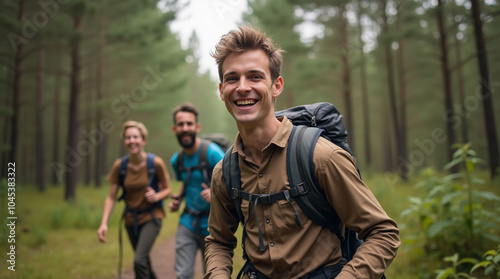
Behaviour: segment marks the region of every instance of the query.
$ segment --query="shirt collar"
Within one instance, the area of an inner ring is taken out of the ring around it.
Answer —
[[[278,147],[285,148],[291,133],[293,125],[289,119],[285,116],[282,116],[277,119],[282,122],[275,134],[266,148],[267,148],[273,144]],[[241,138],[239,131],[234,142],[234,147],[232,152],[238,152],[240,156],[245,157],[243,150],[243,146]]]

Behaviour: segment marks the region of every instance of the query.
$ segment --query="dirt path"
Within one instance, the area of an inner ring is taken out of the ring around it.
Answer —
[[[175,235],[164,239],[162,243],[155,245],[151,254],[151,258],[154,270],[158,278],[159,279],[175,279],[174,269],[175,257]],[[198,279],[203,277],[201,254],[202,253],[198,252],[196,261],[195,266],[195,278]],[[133,269],[130,267],[124,270],[122,277],[124,279],[134,279],[134,274]],[[131,266],[125,263],[124,263],[125,266]]]

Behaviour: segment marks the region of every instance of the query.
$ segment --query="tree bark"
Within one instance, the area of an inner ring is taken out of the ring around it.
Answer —
[[[342,3],[339,7],[339,15],[340,23],[339,25],[341,37],[341,52],[342,74],[342,87],[344,99],[345,107],[345,114],[346,126],[348,133],[347,141],[351,149],[354,153],[355,147],[355,143],[354,114],[352,110],[352,95],[351,91],[350,70],[350,65],[349,56],[350,50],[348,45],[347,30],[347,19],[345,15],[346,13],[346,4]]]
[[[403,181],[407,181],[410,171],[408,167],[404,167],[402,166],[411,163],[408,159],[407,150],[407,114],[406,110],[407,106],[407,92],[406,87],[405,66],[405,62],[404,55],[405,45],[404,38],[399,38],[398,43],[399,47],[397,52],[398,58],[399,89],[400,102],[399,103],[399,113],[400,121],[399,132],[400,150],[398,155],[399,157],[401,166],[399,170],[400,172],[400,176]],[[403,32],[402,27],[402,12],[403,10],[399,3],[398,5],[397,18],[397,24],[398,30],[401,34]]]
[[[463,66],[461,66],[456,69],[457,71],[457,80],[458,84],[457,84],[460,101],[460,107],[461,131],[461,135],[462,143],[465,144],[469,142],[468,135],[467,112],[465,104],[465,88],[464,81]],[[459,39],[455,36],[455,54],[456,64],[460,63],[462,59],[461,52],[461,43]]]
[[[361,85],[362,105],[362,110],[364,137],[363,136],[364,146],[364,150],[365,164],[368,166],[372,166],[370,138],[371,139],[371,131],[369,107],[369,98],[367,82],[366,63],[366,56],[364,52],[364,43],[362,39],[363,29],[361,22],[362,8],[358,1],[358,8],[357,19],[359,27],[359,32],[360,54],[360,81]]]
[[[395,85],[393,64],[391,47],[391,43],[386,43],[384,47],[385,57],[385,61],[387,73],[387,80],[389,95],[390,111],[392,115],[392,120],[394,135],[396,146],[396,154],[397,158],[396,162],[398,162],[397,167],[398,171],[406,166],[405,162],[400,161],[401,148],[400,129],[397,105]],[[383,33],[388,35],[388,19],[386,9],[387,1],[383,0],[382,10],[383,22]],[[399,173],[402,179],[406,179],[401,175],[400,171]]]
[[[11,115],[6,113],[3,126],[5,131],[2,136],[2,142],[6,144],[6,148],[1,151],[2,156],[1,158],[1,162],[3,166],[7,166],[10,152],[9,151],[9,146],[10,148],[9,141],[10,137],[9,132],[11,132],[11,127],[8,125],[11,125]],[[5,82],[5,90],[6,94],[4,95],[5,99],[3,100],[7,107],[11,103],[12,93],[13,86],[9,82]],[[6,72],[6,81],[13,81],[13,72],[8,70]],[[7,168],[1,168],[0,175],[1,178],[7,178]]]
[[[86,73],[87,81],[85,86],[86,92],[83,93],[89,97],[84,98],[86,102],[85,115],[85,128],[88,128],[88,134],[92,129],[92,108],[91,110],[92,102],[92,84],[91,80],[93,67],[92,66],[93,63],[88,63],[87,68],[87,75]],[[92,150],[85,158],[85,164],[83,182],[84,186],[89,186],[91,182],[92,154]],[[89,141],[89,146],[91,149],[92,145]]]
[[[498,174],[499,160],[499,151],[498,140],[495,123],[492,94],[490,86],[489,73],[487,61],[487,57],[486,48],[482,26],[482,21],[480,15],[480,8],[478,0],[471,0],[471,12],[473,17],[475,38],[480,76],[481,96],[483,107],[483,112],[487,138],[489,159],[490,174],[492,178]]]
[[[77,119],[78,115],[78,100],[80,92],[80,73],[81,69],[80,60],[80,49],[81,47],[80,42],[73,42],[72,53],[71,55],[72,67],[69,112],[68,123],[68,143],[66,153],[66,168],[71,168],[66,170],[66,184],[64,196],[64,200],[75,200],[76,194],[77,173],[76,168],[81,164],[81,157],[77,150],[78,138],[78,123]],[[83,15],[74,15],[74,31],[77,32],[81,31],[83,26]],[[68,158],[73,158],[73,162]]]
[[[16,162],[16,154],[18,138],[19,113],[21,96],[21,84],[22,66],[23,44],[20,39],[21,37],[18,38],[17,51],[14,60],[14,70],[13,95],[12,103],[13,111],[10,137],[10,145],[9,162]],[[23,0],[19,0],[18,20],[21,22],[24,17],[25,1]]]
[[[441,64],[443,79],[444,94],[445,108],[445,122],[447,134],[447,140],[448,144],[447,148],[448,152],[448,162],[451,162],[455,148],[451,146],[456,143],[455,137],[455,133],[453,127],[453,120],[454,114],[451,87],[451,79],[449,67],[447,37],[444,18],[444,12],[442,0],[438,0],[438,7],[436,11],[437,12],[438,28],[440,36],[439,41],[440,48],[441,54]],[[453,174],[454,173],[458,172],[458,168],[455,167],[450,170]]]
[[[103,61],[104,57],[105,35],[105,27],[102,19],[99,26],[99,40],[97,56],[97,65],[96,88],[96,102],[99,103],[102,101],[103,97],[102,81],[103,77],[103,69],[104,65]],[[94,183],[97,188],[102,187],[102,177],[104,162],[104,155],[105,149],[103,148],[105,133],[103,133],[103,137],[102,141],[96,144],[95,155]],[[95,125],[97,130],[99,131],[100,127],[99,123],[102,118],[102,112],[100,106],[97,106],[96,113]]]
[[[44,104],[45,70],[45,44],[42,38],[40,42],[40,47],[38,55],[37,85],[36,104],[36,117],[35,121],[36,125],[36,162],[35,166],[36,172],[36,183],[38,187],[39,192],[45,192],[46,188],[46,158],[44,134]]]
[[[57,127],[60,127],[60,106],[61,84],[61,74],[58,73],[55,78],[54,104],[54,110],[53,123],[54,127],[53,132],[53,151],[52,155],[53,159],[53,162],[59,162],[60,138],[60,129]],[[52,182],[53,186],[56,186],[62,182],[59,179],[56,171],[52,171]],[[56,63],[57,67],[60,67],[61,63],[60,55],[56,55]]]

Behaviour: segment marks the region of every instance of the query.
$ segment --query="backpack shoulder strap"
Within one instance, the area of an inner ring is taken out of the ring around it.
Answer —
[[[303,183],[308,192],[307,194],[296,197],[296,201],[307,216],[315,222],[332,230],[340,240],[344,239],[340,230],[340,219],[332,206],[325,197],[325,193],[319,186],[315,174],[313,162],[313,154],[316,143],[324,130],[316,128],[299,125],[294,127],[290,136],[287,151],[287,174],[291,188],[296,187]]]
[[[177,152],[176,169],[177,172],[180,173],[184,171],[185,171],[185,167],[183,165],[183,158],[184,152],[185,151],[181,150]]]
[[[222,166],[223,179],[230,197],[233,199],[236,211],[241,223],[245,220],[241,211],[241,198],[238,197],[239,190],[241,190],[241,184],[238,153],[232,153],[233,149],[233,146],[230,146],[226,152],[223,159]]]
[[[147,153],[147,166],[148,170],[149,186],[153,187],[155,191],[159,192],[157,180],[156,171],[154,163],[155,154],[151,153]]]
[[[118,199],[119,201],[124,199],[126,193],[125,192],[124,182],[126,173],[127,166],[129,158],[129,155],[124,155],[122,158],[120,165],[119,172],[119,182],[118,180],[119,185],[122,189],[122,193],[120,197]]]
[[[201,171],[203,176],[203,180],[206,184],[210,186],[212,169],[209,164],[208,161],[208,150],[209,144],[212,142],[205,140],[201,140],[200,148],[198,158],[198,167],[200,171]]]

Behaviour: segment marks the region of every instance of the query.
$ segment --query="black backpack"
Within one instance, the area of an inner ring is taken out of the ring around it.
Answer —
[[[327,227],[335,233],[341,242],[342,257],[350,261],[363,241],[358,239],[356,232],[350,230],[345,226],[341,226],[341,221],[333,207],[326,199],[324,191],[319,187],[314,173],[313,162],[313,150],[318,139],[321,135],[353,155],[346,141],[347,132],[342,120],[342,116],[333,104],[323,102],[314,104],[298,106],[285,110],[276,112],[276,116],[286,116],[294,125],[288,144],[287,155],[287,173],[291,188],[283,192],[267,195],[250,195],[258,196],[262,204],[270,203],[278,200],[285,199],[291,202],[290,198],[294,198],[299,206],[310,219],[319,224]],[[243,216],[241,212],[241,198],[248,199],[249,193],[242,191],[238,161],[238,153],[231,154],[234,147],[230,147],[226,153],[223,162],[223,178],[230,196],[234,201],[240,221],[245,225]],[[295,221],[297,226],[301,226],[297,212],[295,212]],[[243,250],[246,232],[244,227],[242,241]],[[247,259],[245,251],[243,251],[244,258]],[[262,242],[259,248],[264,249]],[[345,228],[342,234],[341,227]]]
[[[224,151],[228,150],[229,145],[229,141],[224,135],[217,133],[212,134],[206,134],[201,136],[202,139],[199,154],[198,165],[190,167],[185,167],[183,161],[183,155],[184,151],[182,150],[178,152],[176,164],[176,169],[178,173],[186,172],[186,178],[184,183],[187,184],[189,180],[191,172],[198,169],[202,173],[204,182],[210,187],[211,178],[213,169],[208,163],[207,153],[210,142],[214,142]]]
[[[158,177],[157,179],[154,163],[155,154],[151,153],[147,153],[147,165],[149,182],[148,186],[150,186],[157,192],[159,191],[158,184]],[[129,155],[126,155],[122,157],[122,158],[119,171],[119,185],[122,189],[122,193],[121,196],[117,199],[120,201],[124,199],[126,194],[126,192],[124,186],[123,186],[125,178],[127,165],[129,160]],[[161,203],[158,205],[163,205],[163,200],[157,203]]]
[[[126,212],[132,212],[134,219],[134,234],[138,234],[138,227],[137,220],[139,214],[146,212],[150,212],[153,216],[153,218],[156,222],[156,218],[152,212],[155,207],[163,207],[163,200],[157,202],[147,209],[141,210],[132,209],[125,205],[124,211],[120,219],[119,228],[119,251],[118,274],[120,279],[121,277],[122,264],[123,254],[123,244],[122,236],[123,220]],[[151,153],[147,153],[147,166],[149,182],[148,186],[152,187],[157,193],[159,191],[158,180],[154,163],[155,154]],[[122,193],[118,199],[118,201],[124,200],[126,195],[126,190],[124,186],[124,182],[126,173],[127,166],[129,159],[129,155],[122,156],[122,158],[119,170],[119,185],[122,189]]]

